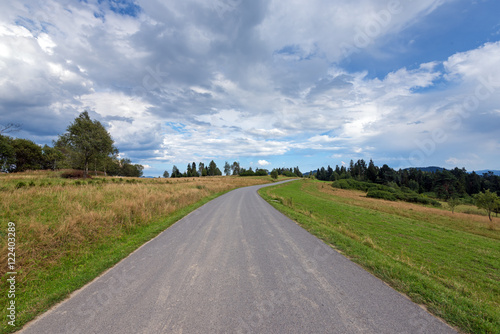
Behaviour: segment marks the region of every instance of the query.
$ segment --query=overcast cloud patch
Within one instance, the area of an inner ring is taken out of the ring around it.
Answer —
[[[428,43],[427,48],[444,48],[447,53],[445,58],[429,59],[425,48],[415,50],[412,45],[419,45],[419,23],[444,16],[450,2],[465,12],[492,11],[492,1],[472,5],[465,2],[428,0],[416,2],[401,2],[397,11],[386,1],[339,1],[334,4],[321,0],[302,2],[218,0],[203,2],[193,0],[164,2],[159,0],[59,1],[48,0],[42,3],[17,2],[0,6],[0,123],[23,123],[23,130],[15,135],[50,144],[81,111],[88,110],[108,128],[122,154],[154,167],[147,172],[162,174],[157,168],[206,159],[239,159],[250,161],[254,157],[266,162],[283,155],[302,163],[305,171],[326,164],[341,164],[334,159],[373,158],[376,163],[410,163],[409,155],[432,139],[433,132],[444,130],[447,140],[435,143],[432,152],[423,152],[421,164],[442,165],[455,161],[468,169],[485,169],[500,164],[496,149],[500,146],[495,125],[500,123],[500,55],[499,35],[491,35],[492,27],[475,33],[478,41],[460,49]],[[370,37],[365,47],[355,45],[360,31]],[[474,152],[478,159],[456,153],[456,147]],[[385,10],[391,14],[383,22],[377,19]],[[345,45],[356,46],[352,54],[346,53]],[[432,40],[433,31],[427,31],[426,40]]]

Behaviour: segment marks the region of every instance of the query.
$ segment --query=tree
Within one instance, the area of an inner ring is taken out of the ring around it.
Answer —
[[[239,162],[234,161],[231,167],[232,171],[232,175],[239,175],[240,171],[240,166]]]
[[[25,171],[29,169],[40,169],[42,165],[43,158],[42,154],[42,150],[40,146],[29,140],[17,138],[12,141],[12,146],[14,151],[15,159],[15,165],[14,172],[20,172]]]
[[[372,182],[376,182],[377,178],[377,176],[379,172],[371,158],[366,172],[366,174],[367,178]]]
[[[168,178],[169,176],[169,172],[165,170],[163,174],[164,179],[165,178]]]
[[[126,158],[125,158],[120,161],[120,173],[118,173],[122,176],[131,177],[140,177],[142,176],[144,167],[142,165],[136,164],[132,164],[130,159]]]
[[[271,178],[276,180],[277,178],[278,180],[278,171],[275,169],[273,169],[270,175],[271,175]]]
[[[199,175],[197,169],[196,164],[194,161],[191,166],[191,176],[194,177],[198,177]]]
[[[0,135],[8,133],[15,132],[19,131],[21,128],[21,124],[17,123],[7,123],[9,124],[1,125],[0,126]]]
[[[298,176],[296,177],[303,177],[303,175],[301,171],[300,171],[298,166],[294,168],[293,171],[294,174]]]
[[[207,174],[203,175],[204,174],[203,172],[205,169],[204,163],[200,162],[198,166],[198,172],[199,176],[207,176],[205,175]]]
[[[216,164],[213,160],[209,163],[208,172],[208,176],[212,176],[217,175],[217,171],[218,169]]]
[[[500,199],[496,193],[489,192],[491,191],[487,189],[484,193],[482,192],[475,195],[475,201],[476,205],[479,209],[483,209],[487,212],[489,220],[492,221],[491,214],[496,208],[499,204],[500,203]]]
[[[182,177],[182,175],[176,165],[173,165],[171,176],[171,178],[177,178]]]
[[[447,203],[450,208],[453,214],[456,207],[461,204],[461,202],[458,198],[454,197],[453,197],[449,199]]]
[[[114,151],[113,141],[110,135],[104,127],[99,121],[92,121],[87,111],[81,113],[67,129],[67,133],[63,134],[60,139],[66,143],[72,151],[76,154],[76,158],[83,164],[84,170],[84,178],[88,177],[88,164],[95,158],[101,158],[109,155]]]
[[[261,169],[257,168],[254,174],[256,176],[267,176],[269,175],[269,171],[266,169]]]
[[[231,166],[226,160],[224,167],[224,172],[226,176],[229,176],[231,173]]]
[[[15,154],[14,149],[12,146],[12,138],[6,136],[0,135],[0,169],[2,172],[6,172],[11,171],[14,165],[15,161]]]
[[[500,201],[497,201],[496,204],[495,209],[494,207],[493,211],[496,215],[497,218],[498,216],[498,215],[500,212]]]
[[[56,170],[58,163],[64,159],[64,157],[61,151],[60,151],[56,148],[51,147],[47,145],[44,145],[42,149],[42,157],[43,155],[42,164],[42,168],[45,169],[49,169]]]
[[[101,162],[101,166],[103,170],[105,176],[110,175],[119,175],[120,173],[120,166],[119,153],[118,149],[114,148],[112,153],[102,158]]]

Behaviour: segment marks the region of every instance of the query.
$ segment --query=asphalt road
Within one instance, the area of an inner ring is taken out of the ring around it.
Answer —
[[[323,243],[270,206],[256,192],[261,186],[253,186],[232,191],[208,203],[184,218],[140,248],[103,275],[75,293],[71,297],[25,327],[22,334],[91,333],[101,334],[174,333],[456,333],[455,331],[385,284]]]

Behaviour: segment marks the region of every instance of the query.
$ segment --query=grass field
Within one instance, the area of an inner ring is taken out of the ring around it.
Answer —
[[[460,213],[453,214],[447,210],[401,202],[392,202],[376,199],[366,198],[365,193],[348,190],[333,189],[328,182],[305,180],[259,190],[261,195],[270,203],[312,233],[395,288],[460,330],[469,333],[500,333],[500,219],[495,217],[491,225],[487,217]]]
[[[172,179],[94,178],[88,181],[62,179],[59,172],[39,171],[26,173],[0,175],[0,263],[1,286],[0,303],[2,310],[1,334],[11,332],[69,295],[71,291],[76,290],[191,211],[221,194],[234,188],[271,182],[271,177],[213,177]],[[5,317],[9,300],[7,296],[7,222],[14,222],[16,230],[16,308],[16,327],[9,326]]]

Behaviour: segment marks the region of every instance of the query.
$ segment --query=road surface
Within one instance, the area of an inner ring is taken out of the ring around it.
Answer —
[[[208,203],[190,214],[144,245],[103,275],[74,294],[68,299],[26,326],[22,334],[61,333],[131,334],[144,333],[411,333],[456,333],[454,330],[331,248],[280,213],[258,196],[257,191],[261,186],[253,186],[232,191]]]

